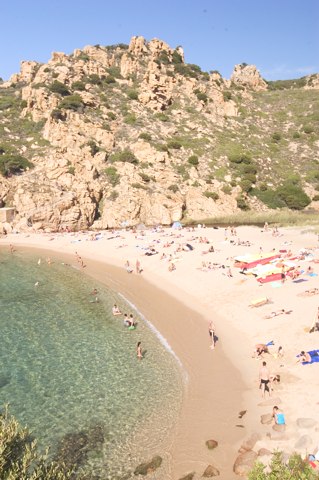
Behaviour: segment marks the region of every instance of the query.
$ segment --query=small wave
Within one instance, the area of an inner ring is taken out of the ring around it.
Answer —
[[[130,305],[130,307],[136,311],[136,312],[143,320],[148,326],[155,334],[161,343],[164,347],[175,359],[180,367],[182,371],[182,377],[184,382],[188,384],[188,374],[181,361],[166,339],[156,328],[138,309],[135,305],[131,302],[122,294],[118,292],[118,294],[126,303]]]

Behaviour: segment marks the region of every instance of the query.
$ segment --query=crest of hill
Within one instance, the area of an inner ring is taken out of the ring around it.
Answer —
[[[13,224],[19,228],[53,229],[110,228],[122,225],[151,224],[170,224],[175,220],[194,221],[235,213],[241,210],[267,211],[273,208],[316,209],[319,196],[318,147],[318,74],[294,81],[268,82],[263,79],[254,65],[237,64],[229,81],[222,78],[218,71],[204,72],[197,65],[185,63],[182,47],[173,48],[157,38],[148,42],[142,37],[133,37],[129,45],[87,46],[68,55],[56,51],[46,65],[31,61],[21,63],[21,70],[0,86],[1,135],[0,152],[0,205],[15,208],[16,214]]]

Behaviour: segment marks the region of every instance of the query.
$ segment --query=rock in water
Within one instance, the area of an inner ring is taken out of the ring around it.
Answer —
[[[151,461],[141,464],[135,469],[134,474],[135,475],[146,475],[153,472],[161,466],[162,462],[162,458],[159,456],[154,456]]]
[[[208,448],[209,449],[214,449],[218,446],[218,442],[215,440],[211,439],[206,441],[206,445]]]
[[[210,477],[219,476],[220,474],[219,470],[215,467],[212,465],[208,465],[204,472],[202,476],[206,478]]]

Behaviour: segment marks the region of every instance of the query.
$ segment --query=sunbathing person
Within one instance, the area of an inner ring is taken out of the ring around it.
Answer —
[[[256,358],[262,357],[263,353],[269,353],[269,350],[267,345],[265,344],[257,344],[256,343],[254,352],[253,357],[258,357]]]
[[[303,351],[302,350],[298,356],[299,357],[296,363],[300,363],[307,362],[311,363],[312,362],[312,358],[310,354],[307,352]]]
[[[263,318],[267,319],[272,318],[276,316],[278,316],[285,313],[291,313],[284,310],[286,309],[282,309],[277,311],[272,312],[268,315],[267,315]]]

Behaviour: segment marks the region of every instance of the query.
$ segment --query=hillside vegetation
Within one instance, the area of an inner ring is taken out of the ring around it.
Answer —
[[[0,205],[16,209],[15,225],[22,229],[28,225],[38,229],[81,228],[108,228],[122,225],[169,223],[176,220],[195,221],[235,214],[240,211],[267,212],[272,209],[304,210],[317,211],[319,204],[319,116],[318,75],[292,80],[273,82],[264,81],[254,66],[243,64],[236,66],[230,80],[224,80],[217,71],[204,72],[196,65],[185,63],[182,47],[172,49],[160,40],[145,41],[142,37],[133,37],[129,45],[85,47],[70,54],[54,53],[49,63],[22,62],[21,70],[0,88]]]

